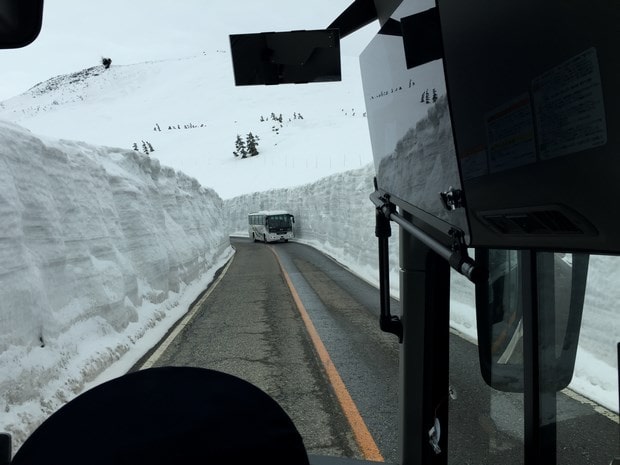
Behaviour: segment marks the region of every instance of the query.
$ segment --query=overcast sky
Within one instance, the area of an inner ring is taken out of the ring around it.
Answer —
[[[0,100],[14,96],[51,77],[98,65],[102,56],[111,57],[114,64],[130,64],[153,60],[195,55],[205,50],[229,49],[228,34],[270,31],[325,28],[350,4],[352,0],[315,0],[311,2],[295,2],[288,0],[231,0],[219,2],[212,0],[184,0],[180,2],[168,2],[148,0],[109,0],[105,2],[95,2],[80,0],[56,0],[45,2],[43,24],[40,35],[34,43],[22,49],[0,50]],[[358,55],[377,29],[375,24],[342,41],[342,53]]]

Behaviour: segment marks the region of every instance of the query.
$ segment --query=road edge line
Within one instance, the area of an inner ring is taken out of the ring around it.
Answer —
[[[148,359],[140,366],[139,370],[151,368],[168,348],[172,342],[189,323],[193,318],[204,301],[207,299],[223,278],[231,265],[235,257],[235,253],[224,267],[216,280],[208,289],[199,300],[194,303],[189,311],[168,335],[162,343],[156,348]]]

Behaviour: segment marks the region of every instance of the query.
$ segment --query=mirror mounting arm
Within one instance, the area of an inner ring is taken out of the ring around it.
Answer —
[[[370,200],[374,203],[377,208],[377,219],[380,213],[387,219],[393,221],[402,227],[406,231],[415,237],[440,256],[449,262],[451,267],[474,283],[483,282],[486,278],[486,271],[481,267],[476,264],[472,258],[468,256],[463,232],[454,228],[449,231],[452,242],[451,246],[449,247],[440,242],[396,212],[395,206],[390,200],[389,193],[382,196],[378,192],[375,178],[375,190],[370,196]]]
[[[391,235],[390,214],[395,211],[395,206],[389,202],[389,200],[384,199],[377,205],[376,212],[376,221],[375,234],[378,239],[379,257],[380,304],[380,329],[385,332],[394,334],[399,338],[399,342],[402,343],[403,337],[403,327],[402,322],[398,316],[391,315],[390,310],[389,260],[389,248],[388,240]]]

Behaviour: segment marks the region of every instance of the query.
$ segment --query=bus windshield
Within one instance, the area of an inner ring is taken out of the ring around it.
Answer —
[[[291,215],[285,214],[281,214],[279,215],[274,215],[266,217],[266,225],[270,228],[292,228],[292,219]]]

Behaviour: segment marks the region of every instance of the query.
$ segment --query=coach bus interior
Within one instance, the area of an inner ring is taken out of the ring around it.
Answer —
[[[564,410],[559,396],[572,379],[580,331],[587,274],[592,255],[620,255],[620,223],[615,203],[620,172],[620,61],[618,57],[620,6],[605,0],[510,0],[502,2],[442,0],[356,0],[324,30],[253,33],[230,36],[236,85],[270,85],[340,80],[339,42],[374,21],[381,27],[359,58],[376,173],[375,192],[369,192],[368,208],[375,209],[382,310],[379,326],[400,340],[400,424],[392,426],[399,438],[401,465],[485,463],[492,464],[620,463],[620,439],[600,444],[586,420],[576,425],[590,450],[576,450],[563,432],[564,420],[573,414]],[[252,438],[252,425],[221,424],[204,427],[223,447],[206,451],[200,437],[174,430],[151,427],[145,419],[116,433],[113,422],[100,424],[95,440],[83,438],[88,447],[115,449],[121,463],[171,463],[180,459],[168,451],[185,449],[181,457],[188,460],[200,453],[207,463],[238,463],[260,457],[267,463],[362,464],[362,460],[312,456],[308,459],[296,436],[287,434],[287,420],[275,403],[248,385],[239,386],[222,375],[220,385],[243,401],[217,406],[219,418],[233,418],[245,409],[260,408],[265,412],[264,434]],[[129,375],[76,398],[32,435],[11,461],[10,437],[2,436],[3,463],[44,463],[71,423],[88,420],[92,404],[120,405],[134,400],[128,393],[136,384],[158,384],[158,401],[168,400],[176,422],[194,422],[187,400],[170,395],[176,382],[191,386],[196,396],[219,396],[190,370],[161,375]],[[450,297],[451,269],[475,284],[480,376],[488,386],[486,411],[468,411],[466,397],[451,387],[450,328]],[[437,130],[450,131],[452,144],[437,147],[432,136],[425,140],[407,99],[393,90],[396,83],[413,81],[421,76],[433,76],[442,84],[436,104]],[[42,0],[0,2],[0,41],[3,48],[22,47],[35,40],[41,25]],[[400,228],[400,280],[402,315],[390,313],[387,250],[392,227]],[[64,463],[81,463],[79,453],[98,454],[73,439],[77,453],[66,452]],[[235,461],[226,432],[238,429]],[[455,436],[470,438],[466,449],[450,440]],[[509,402],[496,393],[510,393]]]

